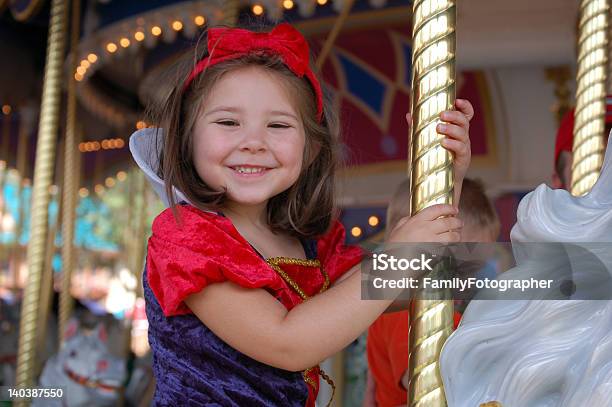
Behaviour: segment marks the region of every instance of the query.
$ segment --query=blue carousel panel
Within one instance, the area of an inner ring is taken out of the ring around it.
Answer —
[[[77,218],[75,226],[75,237],[74,244],[81,247],[92,250],[109,251],[118,251],[118,244],[111,241],[112,230],[109,222],[100,222],[100,219],[108,218],[111,214],[109,209],[103,202],[91,199],[89,196],[81,199],[77,209]]]
[[[378,114],[381,115],[383,111],[383,103],[386,90],[386,86],[383,82],[371,75],[368,71],[346,57],[339,53],[338,57],[344,71],[347,82],[347,87],[350,92],[366,105]]]
[[[402,49],[404,60],[404,65],[406,70],[405,75],[405,85],[411,88],[412,82],[412,48],[410,44],[402,42]]]
[[[77,207],[77,217],[75,227],[75,245],[91,250],[100,251],[116,251],[120,248],[117,243],[113,241],[112,232],[113,224],[108,221],[104,222],[100,220],[107,220],[113,216],[107,205],[102,202],[87,197],[81,199]],[[21,199],[18,198],[18,190],[17,185],[14,181],[9,179],[5,184],[3,190],[3,196],[6,201],[4,226],[11,226],[4,230],[0,231],[0,244],[12,244],[15,240],[15,236],[21,213],[24,214],[22,232],[18,239],[20,245],[27,245],[30,237],[30,221],[32,188],[28,186],[21,189]],[[57,222],[59,213],[58,195],[54,195],[48,206],[48,224],[53,224]],[[56,237],[56,245],[61,246],[61,237],[59,232]],[[24,204],[23,211],[19,207],[20,203]]]

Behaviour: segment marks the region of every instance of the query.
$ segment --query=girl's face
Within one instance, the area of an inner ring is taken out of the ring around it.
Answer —
[[[226,189],[228,199],[234,204],[251,206],[264,204],[272,197],[286,190],[296,182],[301,171],[305,144],[304,128],[293,99],[286,88],[280,83],[283,79],[280,75],[255,66],[236,69],[226,74],[215,84],[204,101],[202,110],[195,124],[193,137],[194,149],[193,158],[197,173],[206,184],[217,190]]]

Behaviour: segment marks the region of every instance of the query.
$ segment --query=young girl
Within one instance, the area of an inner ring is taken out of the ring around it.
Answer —
[[[157,387],[155,405],[290,406],[314,406],[320,379],[330,380],[318,367],[318,363],[344,348],[389,307],[392,301],[362,301],[359,265],[363,253],[357,248],[344,246],[344,229],[334,217],[334,178],[338,154],[339,135],[332,113],[324,102],[319,82],[309,64],[309,48],[303,36],[289,25],[281,24],[270,32],[253,32],[241,29],[211,28],[208,33],[206,52],[188,72],[184,72],[164,108],[159,122],[164,132],[140,131],[129,142],[138,163],[160,182],[152,170],[164,180],[168,208],[155,219],[148,247],[147,267],[143,279]],[[426,241],[439,242],[458,241],[461,222],[454,217],[456,209],[449,205],[436,205],[401,223],[388,238],[394,242]],[[457,100],[458,111],[444,112],[439,131],[448,136],[444,145],[455,154],[455,187],[458,194],[470,159],[468,129],[473,110],[468,101]],[[163,140],[163,148],[147,149],[155,140]]]

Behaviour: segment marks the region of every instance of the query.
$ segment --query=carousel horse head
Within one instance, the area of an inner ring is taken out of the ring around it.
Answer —
[[[41,385],[48,387],[64,387],[67,406],[115,405],[118,399],[119,392],[126,377],[126,367],[124,361],[111,354],[107,345],[108,338],[104,324],[100,323],[92,329],[86,329],[79,327],[79,323],[74,319],[68,322],[64,335],[64,342],[59,352],[48,361],[40,378]]]
[[[570,294],[567,299],[546,300],[542,299],[497,301],[493,300],[472,301],[466,309],[461,323],[445,344],[440,360],[441,372],[449,407],[470,407],[495,400],[505,407],[578,407],[590,405],[610,405],[612,393],[612,289],[606,297],[593,300],[587,295]],[[596,264],[609,283],[612,279],[612,239],[612,148],[609,143],[600,177],[590,193],[581,197],[574,197],[564,190],[552,190],[543,184],[525,197],[519,205],[516,224],[511,233],[513,248],[516,243],[529,249],[515,252],[516,266],[497,278],[538,278],[563,272],[558,268],[567,264],[569,249],[581,254],[573,259],[570,253],[572,277],[578,284],[589,279],[587,269]],[[543,251],[527,242],[564,242],[550,246]],[[546,250],[556,251],[560,248],[567,251],[561,256],[551,256]]]

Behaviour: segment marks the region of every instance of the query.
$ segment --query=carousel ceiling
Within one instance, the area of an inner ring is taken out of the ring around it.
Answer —
[[[196,42],[205,28],[223,21],[226,2],[219,0],[149,0],[145,1],[83,0],[81,36],[76,52],[80,62],[76,69],[66,69],[66,76],[76,78],[84,142],[81,146],[85,165],[85,179],[92,185],[110,173],[126,167],[131,162],[124,142],[133,130],[146,124],[142,122],[144,106],[153,99],[163,97],[167,89],[163,69]],[[354,128],[367,128],[370,136],[356,135],[346,142],[355,153],[350,156],[354,164],[363,165],[404,159],[406,148],[402,121],[409,94],[410,60],[410,0],[357,0],[327,63],[323,68],[324,78],[338,106]],[[573,42],[577,5],[575,0],[515,0],[459,0],[458,5],[458,66],[468,73],[460,80],[468,84],[465,92],[478,94],[478,74],[473,69],[496,65],[546,63],[571,63],[573,59]],[[26,104],[35,106],[39,98],[45,54],[49,2],[32,0],[0,1],[0,51],[5,57],[0,64],[0,104],[13,106],[12,115],[3,115],[2,120],[11,124],[8,160],[11,166],[15,156],[19,123],[27,116],[20,107]],[[343,0],[240,0],[239,19],[241,23],[268,23],[279,20],[291,22],[307,35],[316,49],[320,47],[344,4]],[[37,127],[30,122],[30,134]],[[33,147],[29,154],[33,163]]]

